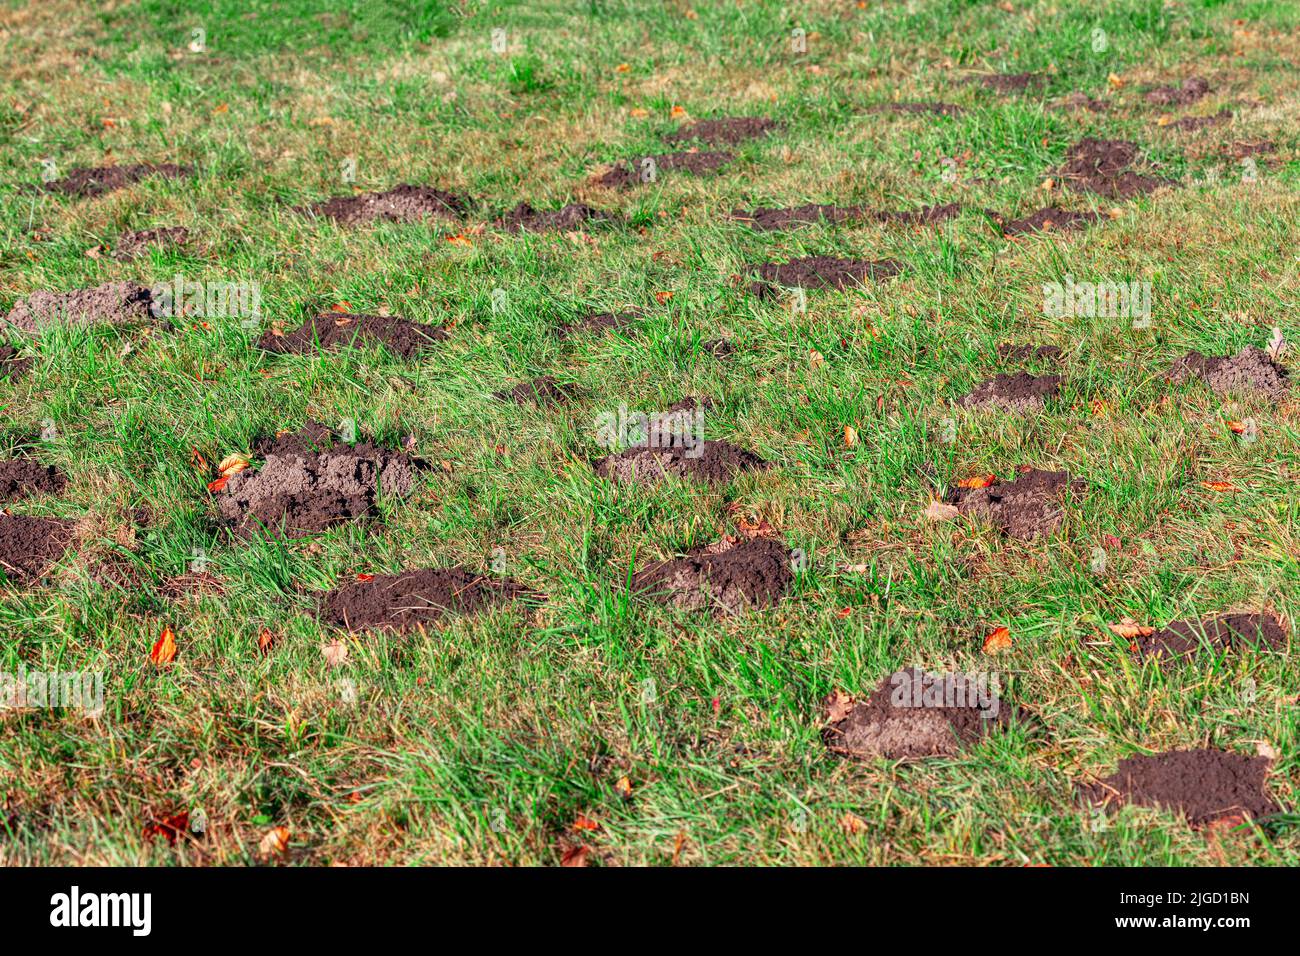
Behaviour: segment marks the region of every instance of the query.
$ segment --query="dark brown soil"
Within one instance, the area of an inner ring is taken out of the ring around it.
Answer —
[[[806,204],[801,206],[785,208],[761,207],[750,210],[734,209],[730,214],[730,218],[743,222],[758,230],[767,231],[782,230],[797,226],[821,222],[837,223],[865,217],[868,213],[862,206],[843,206]]]
[[[303,208],[300,211],[331,219],[345,226],[354,226],[379,221],[408,223],[421,221],[431,217],[458,219],[467,213],[470,203],[466,198],[434,188],[407,184],[401,184],[387,191],[335,197]]]
[[[1152,634],[1135,638],[1133,643],[1135,651],[1142,656],[1169,659],[1184,657],[1203,649],[1216,654],[1226,650],[1256,647],[1278,650],[1285,648],[1287,634],[1280,621],[1269,613],[1228,613],[1199,621],[1191,620],[1174,621]]]
[[[1005,223],[1002,227],[1003,235],[1014,236],[1041,232],[1081,230],[1096,222],[1102,217],[1095,212],[1066,210],[1053,207],[1044,207],[1022,218]]]
[[[734,613],[747,609],[767,607],[776,603],[786,594],[793,580],[790,552],[782,542],[767,537],[738,541],[728,539],[694,549],[685,556],[653,565],[635,574],[631,584],[632,592],[687,610],[706,608],[715,612]]]
[[[926,206],[916,210],[904,210],[900,211],[882,210],[870,213],[871,218],[881,222],[917,225],[928,225],[948,220],[960,216],[963,207],[958,203]]]
[[[1040,346],[1003,343],[997,347],[997,355],[1002,361],[1015,362],[1025,362],[1038,361],[1055,363],[1060,361],[1063,355],[1063,351],[1060,347],[1052,345],[1044,345]]]
[[[1206,116],[1186,116],[1165,125],[1170,128],[1188,131],[1193,131],[1221,125],[1231,121],[1233,115],[1230,110],[1224,109],[1218,113]]]
[[[253,446],[254,455],[264,459],[262,465],[234,474],[216,496],[222,518],[236,535],[245,536],[264,531],[293,538],[322,531],[336,524],[378,515],[377,500],[380,494],[388,498],[406,496],[413,487],[417,463],[407,455],[365,441],[352,446],[342,443],[332,431],[317,422],[310,422],[298,432],[262,439]]]
[[[44,185],[47,191],[80,197],[91,197],[124,188],[151,176],[160,176],[173,179],[191,175],[191,167],[172,164],[130,164],[119,166],[97,167],[77,167],[70,170],[66,176]]]
[[[985,87],[1000,93],[1013,93],[1024,92],[1041,87],[1044,79],[1041,74],[1026,72],[1015,74],[990,74],[979,77],[977,81]]]
[[[488,577],[460,566],[443,569],[424,569],[389,575],[379,575],[340,586],[324,594],[319,616],[327,624],[352,631],[388,629],[404,632],[440,621],[453,614],[474,615],[492,606],[531,594],[525,587],[509,579]]]
[[[1234,142],[1226,151],[1229,156],[1238,160],[1253,156],[1274,153],[1278,149],[1274,141],[1261,140],[1259,141],[1242,141]]]
[[[608,213],[580,203],[572,203],[555,210],[538,210],[524,201],[495,221],[497,226],[511,233],[528,232],[576,231],[591,225],[611,222],[614,217]]]
[[[1133,172],[1130,168],[1139,158],[1138,148],[1132,141],[1104,140],[1086,137],[1070,147],[1060,174],[1071,187],[1077,190],[1091,192],[1114,199],[1125,199],[1152,192],[1162,186],[1175,185],[1172,181]]]
[[[0,460],[0,501],[10,502],[31,494],[57,494],[66,486],[66,477],[55,467],[41,464],[32,460],[19,458],[20,459]]]
[[[1080,497],[1086,490],[1086,483],[1079,479],[1071,479],[1067,472],[1054,472],[1030,468],[1021,472],[1012,482],[997,480],[990,486],[972,489],[952,486],[945,499],[957,507],[961,514],[988,520],[1010,537],[1025,540],[1055,532],[1063,520],[1066,501],[1071,497]]]
[[[771,132],[780,129],[782,124],[768,118],[756,117],[731,117],[700,120],[683,125],[676,131],[663,137],[666,142],[686,142],[695,140],[712,145],[735,145],[767,135]]]
[[[982,382],[968,394],[957,399],[957,405],[968,408],[995,408],[1011,412],[1021,413],[1038,410],[1044,407],[1046,401],[1058,395],[1062,380],[1059,375],[1034,376],[1026,372],[1000,373]]]
[[[665,173],[684,172],[698,175],[715,172],[735,158],[732,153],[718,151],[694,151],[690,151],[650,156],[654,161],[657,178]],[[610,188],[628,188],[644,184],[641,177],[641,163],[645,157],[637,157],[632,160],[618,163],[594,180],[595,184]]]
[[[0,379],[7,378],[14,381],[21,379],[29,372],[33,363],[33,359],[21,355],[13,346],[3,343],[0,347]]]
[[[1069,109],[1078,110],[1083,110],[1094,113],[1105,112],[1109,108],[1104,101],[1096,99],[1080,91],[1075,91],[1063,98],[1062,105]]]
[[[1157,105],[1168,106],[1172,105],[1185,106],[1197,102],[1210,92],[1209,82],[1199,77],[1192,77],[1187,79],[1179,86],[1160,86],[1147,92],[1145,98],[1147,102]]]
[[[881,757],[891,760],[905,760],[952,755],[990,733],[1005,731],[1021,716],[1001,699],[996,707],[982,706],[978,686],[963,674],[927,675],[916,668],[897,672],[884,679],[868,698],[857,700],[833,697],[823,704],[827,723],[822,732],[823,742],[834,754],[861,759]]]
[[[148,254],[151,249],[182,245],[189,241],[189,230],[181,225],[172,227],[160,227],[125,233],[120,236],[112,253],[112,257],[120,261],[127,261]]]
[[[1254,346],[1247,346],[1233,356],[1206,356],[1193,350],[1173,364],[1168,376],[1171,381],[1178,382],[1190,377],[1201,378],[1217,394],[1230,395],[1258,396],[1275,402],[1283,400],[1289,394],[1288,372],[1266,352]]]
[[[573,335],[585,333],[601,333],[613,331],[626,332],[634,329],[644,316],[644,311],[635,308],[617,312],[592,313],[578,320],[558,326],[555,334],[562,339]]]
[[[761,298],[772,298],[778,295],[780,287],[798,287],[808,289],[847,289],[859,286],[870,280],[877,280],[894,276],[903,270],[904,264],[896,260],[871,261],[839,258],[828,256],[815,256],[792,260],[786,263],[766,263],[750,266],[749,271],[756,273],[762,281],[751,284],[750,290]]]
[[[964,108],[951,103],[932,101],[930,102],[903,102],[879,104],[870,108],[867,112],[884,112],[904,114],[929,114],[953,117],[964,113]]]
[[[736,346],[729,340],[724,338],[705,340],[700,342],[700,350],[716,358],[725,358],[735,354],[737,350]]]
[[[728,481],[739,472],[766,469],[771,464],[752,452],[723,441],[703,441],[702,453],[695,457],[688,456],[686,448],[676,444],[666,447],[635,447],[597,460],[592,464],[596,474],[616,482],[629,483],[653,484],[671,475],[712,484]]]
[[[10,580],[24,581],[42,576],[66,551],[73,537],[73,522],[59,519],[22,515],[0,514],[0,571]]]
[[[395,316],[326,312],[311,317],[298,328],[289,332],[268,331],[257,342],[259,348],[272,353],[312,353],[318,350],[331,351],[347,347],[365,347],[378,344],[404,359],[411,359],[449,337],[444,329]]]
[[[62,324],[86,325],[105,324],[120,326],[151,320],[152,297],[149,288],[130,282],[112,282],[98,287],[74,290],[60,293],[44,291],[33,292],[24,300],[17,302],[6,318],[7,323],[26,333],[34,333],[47,326]]]
[[[1259,819],[1279,812],[1280,808],[1265,791],[1265,778],[1271,762],[1266,757],[1240,755],[1213,749],[1194,749],[1128,757],[1119,762],[1117,773],[1098,782],[1080,784],[1078,790],[1089,802],[1104,803],[1109,809],[1124,803],[1164,809],[1185,815],[1191,827],[1200,827],[1223,818],[1243,816]]]
[[[505,401],[511,401],[520,405],[531,404],[540,407],[557,407],[567,404],[577,396],[575,387],[558,382],[553,376],[545,375],[532,380],[522,382],[509,389],[494,393],[495,398]]]

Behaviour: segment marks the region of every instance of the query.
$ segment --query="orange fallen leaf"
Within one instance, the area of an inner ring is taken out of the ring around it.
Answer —
[[[1241,490],[1230,481],[1200,481],[1202,487],[1215,492],[1235,492]]]
[[[472,247],[473,243],[469,238],[462,234],[461,234],[446,237],[449,244],[468,247]]]
[[[847,618],[851,615],[852,611],[851,607],[846,607],[841,609],[836,612],[836,616],[841,619]]]
[[[1235,420],[1231,420],[1226,423],[1228,427],[1234,434],[1241,434],[1245,432],[1246,428],[1245,424],[1243,422]]]
[[[207,488],[210,493],[216,493],[224,489],[229,480],[229,476],[222,476],[207,484]]]
[[[586,817],[585,815],[579,814],[573,825],[573,829],[581,831],[596,832],[601,830],[601,824],[596,820]]]
[[[974,476],[957,481],[957,487],[965,489],[978,489],[988,487],[996,483],[997,479],[994,474]]]
[[[630,64],[626,63],[620,63],[616,68],[616,72],[621,73],[626,73],[630,72],[631,68]]]
[[[192,453],[191,462],[198,469],[206,471],[208,467],[206,460],[200,452],[196,448],[192,447]]]
[[[561,866],[566,868],[571,867],[586,867],[587,856],[590,851],[588,847],[584,845],[578,845],[564,850],[561,859]]]
[[[864,819],[851,812],[845,812],[841,817],[839,822],[842,831],[850,835],[854,835],[867,831],[867,825]]]
[[[368,582],[374,579],[375,575],[366,573],[357,573],[355,577],[358,582]]]
[[[985,637],[982,646],[983,652],[990,655],[1011,649],[1012,643],[1009,628],[1001,625]]]
[[[267,831],[259,842],[259,855],[264,858],[283,855],[287,851],[291,834],[288,828],[284,826],[279,826]]]
[[[634,118],[647,118],[649,115],[649,110],[638,107],[630,109],[630,115]]]
[[[624,799],[628,799],[632,796],[633,788],[628,776],[624,775],[617,780],[614,786],[615,792]]]
[[[226,113],[229,111],[229,107],[228,103],[222,103],[214,108],[213,112],[220,114]]]
[[[851,448],[856,446],[858,439],[858,435],[854,427],[846,425],[843,430],[843,442],[846,447]]]
[[[1148,636],[1155,632],[1155,627],[1141,625],[1131,618],[1126,617],[1117,623],[1107,624],[1108,629],[1113,633],[1125,639]]]
[[[274,635],[269,628],[263,626],[260,630],[258,635],[257,644],[259,652],[264,655],[269,654],[273,648],[275,641]]]
[[[654,293],[655,300],[661,305],[665,304],[673,298],[674,294],[672,291],[659,291]]]
[[[337,303],[331,307],[331,311],[338,313],[349,313],[351,309],[350,303],[345,300],[342,300],[338,303]]]
[[[175,634],[169,626],[165,626],[160,636],[153,646],[150,654],[150,658],[156,666],[163,666],[172,662],[176,656],[178,649],[175,638]]]
[[[687,116],[687,112],[685,108],[679,105],[674,105],[670,111],[671,118],[683,118]]]
[[[218,474],[223,477],[228,478],[248,468],[251,465],[249,459],[241,455],[235,454],[230,454],[221,460],[217,467]]]

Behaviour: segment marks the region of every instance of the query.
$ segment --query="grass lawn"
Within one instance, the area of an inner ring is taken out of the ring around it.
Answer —
[[[0,21],[0,343],[13,349],[0,382],[0,457],[52,466],[66,483],[5,498],[0,527],[0,674],[101,673],[103,706],[0,708],[0,862],[12,864],[1169,865],[1300,863],[1300,681],[1290,647],[1207,641],[1176,659],[1134,652],[1172,622],[1247,611],[1288,624],[1300,613],[1300,323],[1300,7],[1242,0],[945,0],[416,2],[387,0],[2,0]],[[270,470],[269,441],[312,422],[418,463],[408,487],[372,482],[361,515],[301,534],[231,518],[235,490]],[[893,672],[995,675],[1010,723],[922,759],[832,753],[825,701],[864,700]],[[1273,809],[1207,823],[1158,799],[1094,803],[1081,794],[1128,758],[1201,747],[1254,758]],[[662,411],[688,397],[710,400],[692,426],[770,463],[705,480],[619,481],[595,471],[610,414]],[[697,549],[773,541],[792,556],[773,600],[695,608],[628,588],[633,576]],[[422,568],[468,568],[485,600],[402,628],[341,626],[321,609],[330,590]],[[253,298],[119,321],[56,314],[21,328],[21,302],[115,282],[170,289],[177,278]],[[1065,472],[1087,484],[1052,501],[1041,534],[1012,534],[996,512],[964,507],[991,475],[1009,485],[1021,466]],[[348,329],[351,315],[400,316],[446,334],[413,356],[358,336],[347,348],[275,349],[313,315]],[[464,209],[410,221],[339,222],[303,208],[405,183],[464,197]],[[1253,345],[1292,375],[1283,395],[1166,375],[1183,355],[1230,356]],[[1040,408],[970,407],[958,400],[994,374],[1025,371],[1062,379]],[[1150,313],[1046,304],[1046,289],[1084,282],[1145,289]],[[898,272],[829,282],[758,269],[818,255],[897,264]],[[1071,165],[1084,138],[1136,144],[1130,167],[1090,190]],[[736,116],[775,120],[770,130],[722,146],[665,139],[693,121]],[[524,201],[543,211],[581,203],[610,216],[538,233],[497,221]],[[6,558],[19,515],[58,519],[37,543],[59,546],[26,572]],[[110,190],[58,188],[76,168],[179,165]],[[767,231],[731,211],[815,204],[850,210]],[[1076,227],[1016,232],[1007,225],[1045,207],[1088,214]],[[125,233],[180,225],[189,236],[121,256]],[[694,148],[731,154],[716,169],[692,173],[661,158]],[[495,394],[546,375],[563,394],[551,404]],[[595,312],[627,315],[614,329],[569,327]],[[622,188],[595,181],[619,161],[633,163]],[[1057,347],[1055,357],[999,353],[1005,345]],[[890,215],[952,205],[932,222]],[[505,578],[528,593],[492,601]]]

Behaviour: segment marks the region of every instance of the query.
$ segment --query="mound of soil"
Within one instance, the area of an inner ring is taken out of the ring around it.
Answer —
[[[649,156],[654,162],[657,175],[674,172],[685,172],[698,175],[715,172],[734,159],[733,154],[721,151],[691,151]],[[618,163],[594,180],[594,184],[610,188],[627,188],[643,184],[641,177],[641,163],[645,157],[638,157],[632,160]]]
[[[1175,121],[1165,124],[1165,128],[1170,128],[1188,131],[1193,131],[1221,125],[1231,121],[1233,113],[1225,108],[1218,113],[1206,116],[1191,116],[1183,117]]]
[[[151,249],[186,244],[189,239],[189,230],[181,225],[172,227],[160,227],[124,233],[120,236],[112,253],[113,258],[120,261],[128,261],[147,254]]]
[[[3,343],[0,347],[0,378],[6,378],[17,381],[29,372],[33,362],[31,358],[22,356],[13,346]]]
[[[870,280],[884,279],[898,274],[905,267],[902,262],[892,259],[876,261],[850,259],[827,256],[814,256],[792,260],[786,263],[766,263],[749,266],[748,270],[764,281],[751,283],[750,290],[761,298],[772,298],[778,296],[780,287],[796,287],[808,289],[830,288],[843,290],[856,287]]]
[[[1265,778],[1271,762],[1266,757],[1240,755],[1207,748],[1128,757],[1119,761],[1117,773],[1094,783],[1083,783],[1078,786],[1079,791],[1089,802],[1105,804],[1108,808],[1124,803],[1159,808],[1185,815],[1191,827],[1200,827],[1225,817],[1246,816],[1258,819],[1280,812],[1280,808],[1265,791]]]
[[[771,207],[759,207],[751,210],[733,209],[729,218],[743,222],[758,230],[773,231],[819,222],[836,223],[865,217],[867,213],[863,207],[857,206],[842,207],[833,205],[807,204],[790,208]]]
[[[930,101],[920,102],[902,102],[879,104],[869,108],[868,112],[883,112],[903,114],[928,114],[946,116],[950,117],[959,115],[964,112],[964,108],[950,103]]]
[[[303,208],[299,211],[331,219],[346,227],[379,221],[408,223],[421,221],[431,217],[458,219],[466,214],[470,204],[466,198],[434,188],[407,184],[401,184],[387,191],[335,197]]]
[[[1000,93],[1011,93],[1024,92],[1034,88],[1042,87],[1044,77],[1040,74],[1029,72],[1013,74],[990,74],[979,77],[977,81],[987,88]]]
[[[899,671],[883,679],[869,697],[859,700],[836,694],[823,703],[826,723],[821,735],[828,750],[843,756],[864,759],[880,757],[894,761],[953,755],[988,734],[1004,731],[1022,716],[1000,699],[995,709],[988,693],[991,688],[961,674],[931,675],[915,669]]]
[[[8,579],[22,581],[40,577],[65,553],[73,538],[73,522],[59,519],[22,515],[0,514],[0,570]]]
[[[724,117],[695,121],[684,125],[674,132],[663,137],[666,142],[684,142],[695,140],[712,145],[734,145],[761,137],[781,128],[780,122],[761,117]]]
[[[1175,105],[1184,106],[1197,102],[1210,92],[1210,85],[1206,79],[1198,77],[1192,77],[1183,81],[1181,85],[1176,87],[1167,85],[1157,87],[1146,93],[1145,99],[1150,103],[1164,106]]]
[[[309,422],[302,430],[262,440],[254,444],[253,455],[265,459],[260,466],[234,474],[216,495],[221,516],[235,535],[246,536],[263,531],[292,538],[319,532],[339,523],[378,515],[377,496],[404,497],[412,490],[417,463],[405,454],[366,441],[351,446],[341,442],[335,432],[316,422]]]
[[[106,324],[120,326],[151,320],[152,295],[149,289],[132,282],[112,282],[97,287],[61,292],[36,291],[15,305],[6,318],[9,324],[26,333],[34,333],[43,327],[65,323],[76,325]]]
[[[1096,99],[1080,91],[1075,91],[1066,96],[1062,101],[1062,105],[1073,110],[1084,110],[1094,113],[1105,112],[1109,108],[1104,101]]]
[[[80,197],[93,197],[124,188],[149,177],[158,176],[174,179],[190,175],[192,171],[191,167],[172,164],[130,164],[121,166],[93,167],[73,167],[65,177],[45,184],[45,191]]]
[[[65,476],[55,467],[41,464],[31,459],[0,460],[0,501],[9,502],[35,493],[52,494],[60,493],[67,483]]]
[[[594,462],[593,467],[597,475],[621,483],[654,484],[671,475],[712,484],[728,481],[738,472],[767,469],[771,464],[752,452],[723,441],[708,440],[702,443],[702,451],[694,457],[688,456],[688,449],[676,444],[666,447],[634,447],[617,454],[609,455]]]
[[[1013,236],[1043,232],[1080,230],[1098,221],[1101,217],[1096,212],[1066,210],[1053,207],[1044,207],[1022,218],[1010,221],[1002,225],[1002,233],[1007,236]]]
[[[508,232],[517,233],[523,231],[538,232],[565,231],[578,231],[589,225],[610,222],[613,218],[610,214],[581,203],[572,203],[555,210],[538,210],[524,201],[496,220],[496,225]]]
[[[1191,620],[1175,621],[1149,635],[1139,636],[1132,641],[1135,653],[1145,657],[1155,657],[1163,660],[1181,658],[1205,648],[1213,653],[1246,647],[1261,647],[1274,650],[1281,650],[1286,644],[1286,632],[1279,620],[1269,613],[1228,613],[1199,621]]]
[[[1262,397],[1275,402],[1285,399],[1289,388],[1287,371],[1266,352],[1254,346],[1246,346],[1234,356],[1206,356],[1193,350],[1174,363],[1167,377],[1172,381],[1179,382],[1189,377],[1196,377],[1205,381],[1216,394],[1233,394]]]
[[[495,392],[493,397],[505,401],[511,401],[520,405],[531,404],[540,407],[557,407],[567,404],[575,398],[577,394],[575,387],[558,382],[553,376],[545,375],[528,381],[522,382],[506,390]]]
[[[787,592],[793,580],[790,552],[782,542],[767,537],[740,541],[728,539],[694,549],[683,557],[655,564],[635,574],[630,585],[633,592],[675,607],[690,610],[706,608],[716,612],[735,613],[746,609],[768,607],[778,602]]]
[[[963,207],[958,202],[933,206],[924,206],[917,210],[910,210],[896,211],[886,210],[876,211],[871,214],[872,218],[880,222],[922,225],[928,225],[948,220],[960,216]]]
[[[352,631],[387,629],[405,632],[442,620],[453,614],[474,615],[492,606],[531,594],[525,587],[509,579],[488,577],[465,568],[453,567],[445,569],[424,569],[389,575],[379,575],[340,586],[324,594],[319,613],[320,620],[330,625]]]
[[[1066,154],[1066,162],[1059,173],[1073,189],[1095,193],[1114,199],[1124,199],[1148,193],[1166,185],[1174,185],[1173,181],[1134,173],[1130,168],[1139,158],[1138,147],[1133,142],[1085,137],[1070,147]]]
[[[1274,141],[1261,140],[1259,141],[1238,141],[1233,143],[1226,152],[1231,157],[1238,160],[1253,156],[1274,153],[1278,149]]]
[[[946,497],[948,503],[956,506],[961,514],[988,520],[1010,537],[1025,540],[1055,532],[1063,520],[1065,503],[1070,496],[1080,497],[1086,490],[1086,483],[1079,479],[1071,479],[1067,471],[1055,472],[1030,468],[1021,472],[1014,480],[1007,482],[997,479],[991,485],[981,488],[951,487]]]
[[[1060,361],[1063,355],[1061,347],[1050,345],[1037,346],[1002,343],[996,348],[998,356],[1002,361],[1017,362],[1041,361],[1054,363]]]
[[[363,314],[322,313],[309,318],[298,328],[290,332],[268,331],[257,342],[258,349],[277,354],[293,353],[298,354],[311,353],[318,350],[331,351],[347,347],[363,347],[378,344],[404,359],[412,359],[439,341],[450,337],[444,329],[399,317]]]
[[[1047,400],[1058,396],[1062,380],[1059,375],[1034,376],[1026,372],[1000,373],[982,382],[969,393],[957,399],[957,404],[962,407],[971,408],[991,407],[1018,413],[1030,412],[1043,408]]]
[[[573,322],[563,324],[557,328],[556,335],[562,339],[573,335],[590,332],[599,333],[614,331],[626,331],[635,327],[644,316],[644,311],[635,308],[617,312],[593,313]]]
[[[723,358],[728,357],[736,353],[737,349],[735,345],[729,340],[724,338],[705,340],[700,343],[700,350],[716,358]]]

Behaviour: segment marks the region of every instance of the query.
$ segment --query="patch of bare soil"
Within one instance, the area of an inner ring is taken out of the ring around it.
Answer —
[[[580,203],[572,203],[555,210],[537,210],[526,202],[522,202],[496,220],[496,225],[507,232],[516,233],[525,231],[538,233],[557,231],[577,231],[589,226],[610,223],[614,218],[611,214]]]
[[[452,615],[474,615],[494,606],[533,595],[525,587],[510,579],[487,576],[462,567],[423,569],[388,575],[377,575],[339,586],[323,595],[319,616],[325,624],[351,631],[387,629],[405,632],[442,621]]]
[[[582,333],[627,332],[633,331],[644,316],[644,310],[633,308],[617,312],[606,312],[589,314],[573,322],[563,324],[556,329],[556,336],[562,339]]]
[[[1174,364],[1167,376],[1172,382],[1179,382],[1191,377],[1202,379],[1216,394],[1260,397],[1275,402],[1285,399],[1289,391],[1289,375],[1267,352],[1254,346],[1246,346],[1234,356],[1206,356],[1193,350]]]
[[[0,572],[10,581],[24,582],[43,577],[68,549],[74,536],[74,522],[66,520],[25,515],[0,514]]]
[[[750,291],[762,298],[775,298],[782,287],[795,287],[809,289],[850,289],[864,284],[871,279],[876,281],[896,275],[904,269],[904,263],[891,259],[876,261],[820,256],[813,256],[791,260],[785,263],[764,263],[748,267],[749,272],[757,274],[761,281],[750,284]]]
[[[470,202],[464,197],[434,188],[409,184],[401,184],[387,191],[335,197],[303,208],[298,211],[330,219],[344,226],[355,226],[375,222],[418,222],[433,217],[456,220],[468,213]]]
[[[645,184],[647,180],[643,176],[645,158],[651,160],[655,182],[662,173],[684,172],[696,175],[712,173],[734,160],[733,154],[721,151],[692,151],[646,156],[614,164],[609,170],[594,179],[594,184],[610,188],[627,188]]]
[[[187,244],[189,237],[189,230],[181,225],[172,227],[160,227],[124,233],[118,238],[111,256],[118,261],[128,261],[146,255],[153,249],[159,249]]]
[[[1168,660],[1182,658],[1203,650],[1213,654],[1246,647],[1280,650],[1286,646],[1287,633],[1278,618],[1269,613],[1228,613],[1200,620],[1183,620],[1175,621],[1149,635],[1140,635],[1133,640],[1133,649],[1138,655]]]
[[[298,328],[288,332],[271,329],[258,340],[257,347],[267,352],[303,354],[318,351],[332,351],[347,347],[365,347],[379,344],[404,359],[411,359],[449,337],[445,329],[394,316],[326,312],[310,317]]]
[[[1052,345],[1043,345],[1039,346],[1023,344],[1001,343],[997,348],[998,357],[1003,361],[1014,362],[1028,362],[1035,361],[1055,363],[1060,361],[1064,354],[1060,347]]]
[[[495,398],[505,401],[511,401],[519,405],[532,405],[544,408],[558,407],[570,403],[577,395],[577,390],[572,386],[559,382],[551,375],[545,375],[528,381],[521,382],[511,388],[493,393]]]
[[[1099,221],[1101,217],[1096,212],[1066,210],[1053,207],[1045,207],[1026,216],[1003,224],[1001,228],[1004,235],[1015,236],[1045,232],[1059,232],[1080,230]]]
[[[1068,473],[1027,468],[1009,482],[997,479],[989,486],[978,488],[951,487],[946,496],[947,502],[957,507],[959,513],[989,521],[1009,537],[1025,540],[1053,533],[1059,528],[1064,518],[1066,503],[1073,498],[1080,498],[1086,491],[1086,483],[1079,479],[1071,479]]]
[[[1020,93],[1039,88],[1043,85],[1044,78],[1041,74],[1029,72],[1010,74],[989,74],[978,77],[977,82],[989,89],[999,93]]]
[[[1188,116],[1163,124],[1163,128],[1175,129],[1185,131],[1194,131],[1226,124],[1231,121],[1233,113],[1225,108],[1218,113],[1205,116]]]
[[[120,326],[152,321],[153,298],[149,289],[132,282],[112,282],[97,287],[61,292],[36,291],[16,304],[5,319],[9,324],[25,333],[32,334],[45,327],[59,324],[80,325],[106,324]]]
[[[630,585],[633,592],[675,607],[690,610],[706,608],[714,612],[735,613],[748,609],[768,607],[778,602],[788,591],[793,579],[789,549],[780,541],[761,537],[748,540],[725,538],[712,544],[693,549],[684,556],[655,564],[635,574]]]
[[[1016,413],[1023,413],[1043,409],[1047,400],[1057,397],[1063,379],[1059,375],[1034,376],[1026,372],[1000,373],[982,382],[969,393],[957,399],[957,405],[967,408],[993,408]]]
[[[1177,86],[1166,85],[1157,87],[1147,92],[1145,96],[1146,101],[1154,105],[1167,106],[1184,106],[1192,104],[1200,100],[1210,92],[1210,85],[1206,79],[1199,77],[1190,77]]]
[[[22,355],[13,346],[3,343],[0,347],[0,379],[7,379],[14,381],[22,379],[30,370],[34,359]]]
[[[684,125],[674,132],[663,137],[668,142],[686,142],[694,140],[713,145],[735,145],[765,136],[774,131],[780,129],[782,124],[770,119],[761,117],[724,117],[694,121]]]
[[[729,481],[739,472],[768,469],[770,463],[750,451],[723,441],[704,441],[695,449],[689,449],[683,444],[673,443],[666,447],[635,447],[599,459],[592,464],[596,474],[619,483],[654,484],[671,476],[714,484]]]
[[[964,113],[964,108],[951,103],[932,101],[921,101],[919,102],[898,102],[878,104],[868,109],[868,112],[877,113],[883,112],[909,115],[926,114],[953,117]]]
[[[66,176],[44,185],[45,191],[83,198],[97,196],[121,189],[153,176],[174,179],[191,175],[191,167],[172,164],[128,164],[117,166],[93,167],[76,167],[69,170]]]
[[[1139,148],[1132,142],[1085,137],[1069,148],[1060,175],[1072,189],[1091,192],[1114,199],[1126,199],[1152,192],[1162,186],[1176,185],[1173,181],[1137,173],[1129,169],[1139,158]]]
[[[0,461],[0,501],[9,502],[34,494],[58,494],[66,485],[67,481],[63,473],[53,466],[41,464],[26,457]]]

